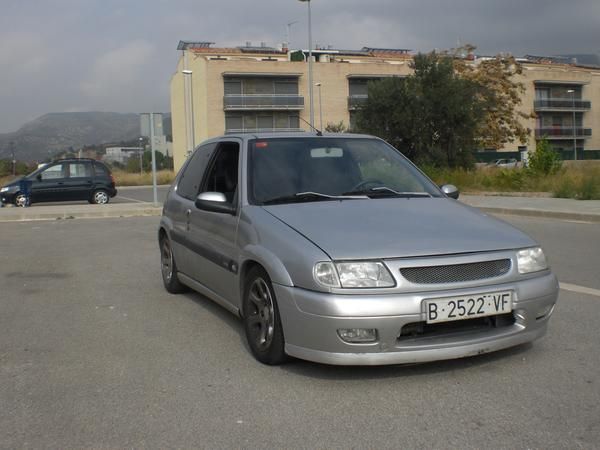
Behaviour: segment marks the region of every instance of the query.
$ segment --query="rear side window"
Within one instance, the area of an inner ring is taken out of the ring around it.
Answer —
[[[199,192],[204,173],[215,148],[218,143],[212,143],[201,146],[197,149],[191,157],[190,161],[186,166],[181,176],[177,186],[177,192],[180,196],[194,201]]]
[[[98,176],[109,176],[107,168],[101,164],[94,164],[95,175]]]
[[[68,163],[69,171],[69,178],[80,178],[91,177],[91,167],[89,163]]]

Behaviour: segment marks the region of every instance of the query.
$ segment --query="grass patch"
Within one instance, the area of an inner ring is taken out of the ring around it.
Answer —
[[[440,168],[426,166],[422,168],[432,180],[438,184],[454,183],[461,191],[474,192],[550,192],[554,197],[563,198],[570,198],[584,200],[600,200],[600,167],[596,165],[588,166],[567,166],[560,169],[557,173],[549,175],[536,175],[524,168],[508,169],[500,169],[492,167],[482,167],[471,170]]]
[[[152,172],[144,172],[143,174],[135,173],[130,173],[119,170],[113,170],[112,173],[115,179],[117,187],[122,186],[137,186],[152,185]],[[176,174],[175,172],[168,170],[157,171],[157,184],[162,185],[167,184],[171,184],[175,178]]]

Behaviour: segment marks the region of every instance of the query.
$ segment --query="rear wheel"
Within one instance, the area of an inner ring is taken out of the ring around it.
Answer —
[[[161,262],[161,273],[164,286],[169,293],[176,294],[186,291],[186,287],[177,279],[177,268],[173,254],[169,238],[165,236],[160,240]]]
[[[91,200],[91,203],[96,204],[105,204],[109,202],[109,198],[110,198],[108,194],[105,190],[100,189],[93,192]]]
[[[246,280],[243,301],[243,318],[245,333],[252,353],[257,360],[265,364],[276,365],[283,363],[288,359],[284,349],[285,345],[282,326],[276,299],[269,276],[263,268],[257,266],[250,270]]]

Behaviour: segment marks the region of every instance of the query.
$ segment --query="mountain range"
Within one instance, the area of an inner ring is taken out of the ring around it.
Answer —
[[[69,149],[78,149],[88,145],[98,145],[136,140],[140,134],[140,122],[139,115],[134,113],[94,112],[66,112],[64,113],[49,113],[27,123],[14,132],[0,134],[0,159],[11,157],[13,147],[16,159],[24,161],[40,161],[46,159],[50,155]],[[163,114],[164,123],[163,128],[166,134],[171,134],[170,114]]]

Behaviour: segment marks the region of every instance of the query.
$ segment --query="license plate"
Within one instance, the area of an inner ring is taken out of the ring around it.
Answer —
[[[424,301],[426,317],[426,323],[434,323],[452,321],[503,314],[508,313],[512,311],[512,291],[503,291],[483,294],[449,297],[434,299],[429,299]]]

